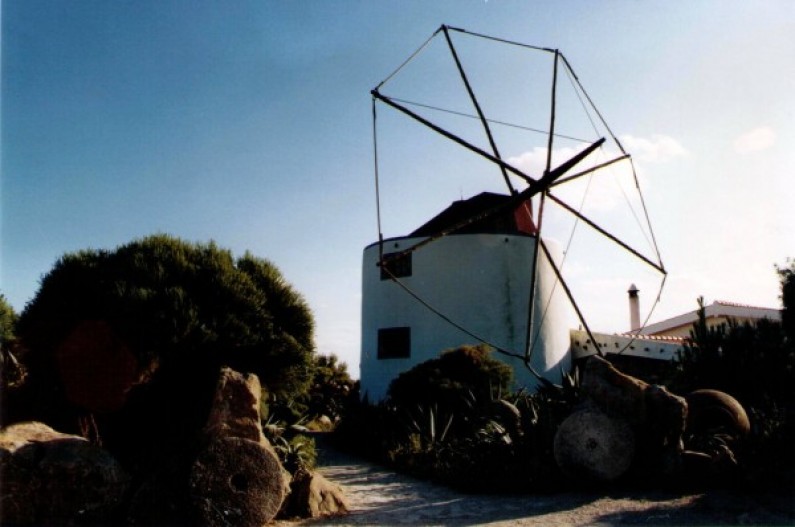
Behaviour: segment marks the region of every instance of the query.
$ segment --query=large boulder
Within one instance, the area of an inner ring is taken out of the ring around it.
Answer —
[[[319,473],[299,469],[294,475],[291,484],[291,492],[283,510],[283,515],[289,517],[314,518],[346,514],[350,511],[350,507],[340,486],[329,481]]]
[[[192,466],[189,478],[189,484],[192,506],[200,524],[207,526],[260,526],[274,519],[289,491],[289,480],[274,450],[263,434],[260,419],[259,405],[261,390],[258,378],[254,375],[244,375],[226,367],[220,374],[208,419],[203,431],[205,444]]]
[[[750,432],[750,421],[744,408],[738,401],[727,393],[711,389],[699,389],[686,395],[689,410],[687,422],[687,431],[691,434],[702,434],[712,432],[721,432],[730,436],[734,439],[745,438]]]
[[[687,400],[669,392],[665,387],[650,384],[621,372],[603,358],[592,355],[585,363],[582,387],[587,412],[571,415],[557,431],[555,441],[555,457],[564,472],[575,475],[588,474],[590,478],[605,481],[616,479],[633,466],[648,476],[662,475],[669,476],[682,471],[683,438],[688,412]],[[628,433],[633,436],[633,448],[629,448]],[[615,452],[615,448],[623,448],[624,452]]]
[[[203,434],[213,437],[236,437],[248,439],[257,442],[266,442],[262,429],[260,409],[261,385],[257,376],[253,374],[245,375],[225,367],[220,374]]]
[[[2,524],[57,525],[72,524],[81,520],[106,523],[121,503],[128,486],[129,478],[115,459],[106,451],[81,437],[58,432],[42,423],[29,422],[12,425],[0,430],[0,491]]]

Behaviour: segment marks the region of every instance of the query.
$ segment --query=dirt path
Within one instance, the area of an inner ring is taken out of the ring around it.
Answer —
[[[329,479],[343,486],[352,508],[352,513],[344,517],[298,522],[280,522],[280,525],[454,525],[526,526],[672,525],[795,525],[795,507],[791,501],[780,498],[754,498],[723,492],[685,495],[661,492],[619,492],[608,495],[593,493],[570,493],[546,495],[508,496],[469,495],[400,474],[329,449],[322,449],[320,471]]]

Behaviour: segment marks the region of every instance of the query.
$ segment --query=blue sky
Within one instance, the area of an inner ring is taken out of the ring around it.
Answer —
[[[778,307],[778,286],[773,266],[795,255],[795,173],[795,38],[795,3],[788,1],[605,1],[523,2],[508,0],[280,2],[4,0],[2,4],[2,178],[0,182],[0,290],[19,311],[35,295],[39,280],[62,253],[87,248],[110,248],[148,234],[165,232],[193,241],[214,241],[240,255],[247,249],[274,262],[305,297],[316,315],[318,351],[340,355],[358,373],[361,250],[377,238],[370,92],[443,23],[481,33],[562,50],[612,128],[635,157],[663,259],[671,275],[652,321],[695,308],[696,296]],[[491,188],[493,182],[448,174],[469,162],[427,150],[440,142],[379,108],[382,143],[386,235],[403,235],[449,201]],[[568,269],[597,330],[627,330],[626,287],[642,278],[623,268],[600,278],[607,265],[586,239],[584,258]],[[454,70],[438,67],[446,57],[429,48],[396,83],[424,98],[455,101],[448,91]],[[505,88],[495,100],[512,102],[511,75],[480,87],[485,91]],[[506,155],[531,158],[534,146],[517,140]],[[473,45],[469,64],[488,62]],[[649,305],[654,292],[641,285],[641,302]]]

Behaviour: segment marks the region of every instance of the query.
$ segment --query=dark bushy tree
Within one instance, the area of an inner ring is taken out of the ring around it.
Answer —
[[[691,331],[691,339],[674,365],[676,372],[669,386],[678,393],[687,393],[695,389],[710,388],[726,392],[738,399],[745,406],[756,407],[773,402],[780,404],[793,402],[795,375],[795,357],[792,340],[787,339],[781,323],[764,319],[752,324],[733,321],[714,327],[709,327],[706,322],[703,300],[699,299],[699,318]]]
[[[776,268],[779,275],[781,286],[781,293],[780,298],[782,302],[782,325],[791,346],[795,346],[795,260],[789,258],[785,266]]]
[[[15,328],[18,318],[13,308],[2,293],[0,295],[0,347],[4,347],[9,343],[15,339]]]
[[[202,422],[219,369],[225,365],[242,372],[257,374],[268,392],[289,398],[305,393],[310,379],[313,349],[313,320],[309,308],[271,263],[248,254],[237,260],[227,251],[214,245],[189,243],[167,235],[153,235],[121,246],[114,250],[87,250],[64,255],[43,279],[39,291],[20,316],[17,333],[27,349],[24,359],[30,373],[25,389],[32,416],[65,431],[73,431],[76,418],[89,412],[107,441],[155,441],[171,433],[182,435],[177,428],[188,428]],[[62,364],[64,342],[77,340],[78,345],[91,345],[92,334],[109,333],[108,339],[135,357],[135,374],[123,410],[104,417],[91,408],[73,408],[66,396],[62,372],[74,365]],[[133,427],[151,428],[145,438]]]
[[[308,394],[307,411],[310,418],[316,418],[322,416],[326,416],[334,421],[342,416],[353,394],[355,383],[351,378],[347,370],[347,366],[344,362],[340,362],[335,354],[329,355],[315,355],[313,375]]]
[[[795,334],[793,330],[793,311],[795,307],[795,262],[790,260],[787,267],[777,269],[781,281],[782,321],[760,320],[757,324],[731,322],[717,327],[707,327],[703,299],[699,299],[699,318],[691,331],[691,340],[674,364],[675,371],[668,384],[674,391],[684,394],[696,389],[711,388],[726,392],[738,399],[749,414],[751,421],[751,436],[747,439],[746,452],[742,460],[747,475],[753,484],[792,489],[795,484],[795,450],[791,447],[795,442]]]
[[[473,396],[478,401],[489,401],[493,398],[505,395],[509,392],[513,376],[512,369],[504,363],[491,357],[491,349],[483,344],[475,346],[464,346],[451,350],[444,351],[439,358],[428,360],[401,374],[389,384],[388,395],[390,402],[400,406],[408,407],[437,404],[454,410],[460,406],[463,398]]]
[[[4,422],[6,418],[6,408],[9,391],[16,388],[24,378],[24,371],[16,357],[15,343],[16,339],[15,332],[18,317],[12,306],[7,301],[4,295],[0,294],[0,422]]]

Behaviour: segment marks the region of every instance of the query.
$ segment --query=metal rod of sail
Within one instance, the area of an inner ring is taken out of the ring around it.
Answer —
[[[629,154],[624,154],[608,161],[598,164],[579,172],[558,180],[549,187],[554,187],[563,184],[592,173],[616,163],[630,158]]]
[[[428,127],[451,140],[493,162],[519,177],[530,185],[536,184],[537,180],[528,175],[497,157],[453,134],[424,118],[402,105],[383,95],[376,88],[370,92],[374,97],[389,105]]]
[[[651,260],[624,242],[601,227],[578,211],[555,196],[547,191],[546,195],[556,203],[600,233],[619,245],[626,250],[661,273],[666,274],[666,270],[661,266]]]
[[[554,137],[554,133],[556,113],[557,71],[558,73],[559,51],[555,50],[553,65],[553,73],[551,97],[550,120],[550,126],[548,135],[546,167],[545,172],[546,173],[550,171]]]
[[[496,158],[502,159],[488,123],[472,88],[449,34],[448,27],[443,24],[442,30],[462,80],[482,124],[488,139],[492,152]],[[516,194],[516,190],[510,180],[506,168],[502,165],[500,167],[504,180],[511,194]]]
[[[530,291],[530,296],[528,302],[528,316],[526,326],[525,352],[527,355],[527,361],[531,361],[534,346],[531,346],[531,341],[534,328],[535,308],[535,300],[537,285],[539,243],[541,236],[542,219],[545,191],[541,193],[534,253],[533,255]],[[549,173],[551,169],[552,156],[555,128],[556,115],[557,85],[559,52],[555,49],[553,64],[553,74],[551,91],[550,114],[550,122],[548,134],[545,175]]]

